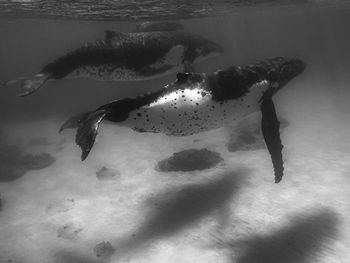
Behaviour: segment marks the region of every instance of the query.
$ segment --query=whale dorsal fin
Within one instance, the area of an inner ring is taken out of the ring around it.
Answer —
[[[177,82],[180,84],[186,82],[188,79],[192,74],[193,73],[177,73],[176,78],[177,76]]]

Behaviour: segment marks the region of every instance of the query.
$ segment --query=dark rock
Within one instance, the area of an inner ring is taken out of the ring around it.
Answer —
[[[215,152],[209,150],[204,148],[199,150],[197,149],[191,149],[182,151],[175,153],[170,157],[159,162],[158,163],[156,169],[163,172],[178,171],[187,171],[202,170],[211,168],[223,161],[219,153]]]
[[[117,170],[104,167],[103,167],[98,171],[96,172],[96,176],[100,181],[111,180],[116,178],[120,176],[120,172]]]
[[[242,151],[253,150],[264,149],[266,146],[261,132],[260,125],[260,118],[250,119],[246,119],[239,122],[234,129],[232,133],[226,146],[229,152]],[[279,116],[280,126],[280,130],[282,130],[288,126],[289,126],[289,122],[285,119]]]
[[[29,140],[28,144],[32,146],[46,146],[51,144],[46,137],[35,137],[30,140]]]
[[[77,237],[77,236],[83,229],[76,225],[77,224],[70,223],[60,227],[57,231],[57,237],[63,238],[66,239],[71,240]]]
[[[0,145],[0,182],[6,182],[15,180],[21,177],[25,174],[28,169],[21,163],[22,151],[19,147],[13,145],[9,145],[5,144],[6,145]]]
[[[86,253],[81,253],[74,251],[73,247],[72,249],[64,250],[60,250],[54,254],[54,260],[49,263],[102,263],[102,262],[91,255],[86,255]]]
[[[67,199],[62,202],[58,202],[49,204],[46,208],[46,213],[49,215],[53,215],[69,211],[70,210],[75,206],[75,202],[74,199]]]
[[[96,257],[101,258],[107,258],[111,257],[114,253],[115,252],[115,248],[109,243],[111,242],[102,242],[98,244],[94,247],[94,252],[96,256]]]
[[[43,153],[38,155],[24,154],[22,149],[17,146],[5,144],[0,146],[0,182],[6,182],[13,181],[23,176],[27,172],[31,170],[37,169],[41,169],[45,168],[49,166],[55,162],[55,158],[50,155],[51,154]]]
[[[15,164],[19,162],[22,154],[22,150],[18,147],[13,145],[0,145],[0,165],[5,166],[10,166]]]
[[[66,143],[67,139],[66,141],[66,138],[64,138],[57,144],[60,146],[61,146]]]
[[[16,180],[23,176],[28,170],[25,167],[21,166],[12,166],[8,167],[6,166],[4,167],[1,163],[0,166],[0,182],[8,182]]]
[[[65,148],[61,146],[57,148],[56,147],[55,152],[60,152]]]
[[[241,150],[242,151],[253,150],[262,149],[266,146],[261,135],[255,135],[252,133],[242,133],[244,134],[239,134],[236,139],[236,140],[230,142],[226,144],[226,146],[229,152],[233,152]]]
[[[279,117],[280,127],[282,129],[283,129],[289,126],[290,125],[289,121],[283,118],[284,117]]]
[[[33,155],[29,154],[22,157],[22,163],[29,169],[36,170],[45,168],[51,165],[51,164],[55,162],[55,158],[49,154],[47,153],[42,153],[38,155]]]

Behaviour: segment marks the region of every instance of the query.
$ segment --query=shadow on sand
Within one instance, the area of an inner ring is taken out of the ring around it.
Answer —
[[[238,255],[232,262],[243,263],[270,263],[274,262],[283,263],[305,263],[318,262],[314,259],[321,254],[328,241],[336,239],[337,233],[337,228],[338,220],[335,213],[327,209],[319,211],[307,216],[300,216],[291,221],[291,225],[266,236],[258,236],[252,237],[247,240],[233,242],[227,245],[236,255],[235,251],[240,251],[243,245],[243,254]]]
[[[146,248],[148,244],[154,240],[170,236],[175,234],[184,229],[197,223],[202,219],[213,214],[215,212],[226,208],[228,203],[232,203],[233,199],[238,193],[244,177],[238,173],[228,173],[206,183],[202,184],[185,186],[184,188],[161,193],[147,201],[148,205],[153,207],[143,223],[136,232],[132,236],[116,241],[112,242],[116,250],[115,256],[121,257],[132,252],[135,252],[142,248]]]
[[[54,256],[54,263],[95,263],[102,262],[97,259],[93,258],[93,256],[90,257],[80,254],[79,253],[66,250],[64,250],[57,252]]]
[[[47,153],[43,153],[35,155],[25,153],[25,149],[21,147],[16,145],[8,144],[7,139],[3,137],[0,130],[0,182],[9,182],[14,181],[20,178],[25,175],[29,171],[34,170],[38,170],[43,169],[51,165],[56,161],[54,157]]]

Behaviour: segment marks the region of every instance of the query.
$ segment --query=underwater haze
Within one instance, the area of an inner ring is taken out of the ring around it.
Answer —
[[[278,1],[80,1],[0,0],[0,83],[37,74],[48,63],[85,44],[105,37],[105,31],[132,32],[137,24],[147,21],[159,22],[170,21],[183,25],[183,30],[214,42],[222,47],[224,53],[195,64],[195,72],[208,73],[231,66],[248,64],[275,57],[284,57],[302,60],[306,65],[305,71],[291,81],[273,97],[280,124],[280,134],[283,145],[284,175],[280,183],[274,184],[274,168],[260,128],[261,113],[257,112],[228,126],[184,137],[168,136],[162,133],[140,133],[112,122],[102,122],[95,144],[86,160],[81,162],[81,151],[75,142],[75,130],[58,131],[67,119],[79,113],[93,110],[112,100],[134,97],[160,88],[176,79],[176,72],[152,79],[132,81],[97,81],[90,78],[62,79],[48,82],[34,93],[25,97],[19,97],[20,84],[3,85],[0,89],[0,263],[54,263],[141,262],[260,263],[327,263],[350,263],[350,31],[350,2],[323,0]]]

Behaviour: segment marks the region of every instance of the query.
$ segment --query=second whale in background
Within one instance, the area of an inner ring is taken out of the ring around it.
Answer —
[[[21,89],[19,96],[26,96],[36,91],[48,80],[56,80],[66,78],[91,78],[96,80],[109,81],[127,81],[144,80],[156,78],[169,74],[181,71],[194,72],[194,64],[201,60],[220,54],[224,51],[221,46],[201,36],[189,33],[181,30],[181,25],[174,22],[162,23],[152,23],[148,22],[136,26],[134,31],[142,31],[127,33],[117,32],[106,30],[104,38],[85,45],[58,58],[45,66],[36,75],[29,77],[24,77],[9,81],[3,84],[6,85],[20,83]],[[150,30],[160,30],[156,31],[147,32]]]

